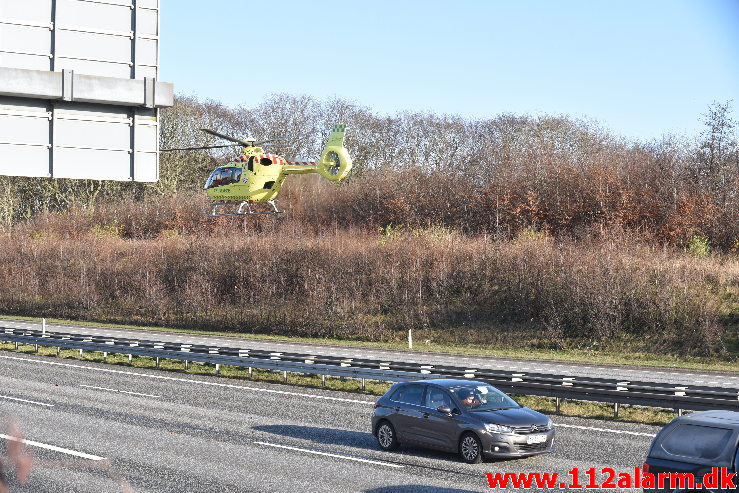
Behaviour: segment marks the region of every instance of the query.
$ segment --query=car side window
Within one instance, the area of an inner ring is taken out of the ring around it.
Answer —
[[[406,385],[401,387],[391,396],[391,400],[408,404],[417,405],[421,406],[424,393],[425,385]]]
[[[427,389],[425,401],[425,407],[430,408],[435,410],[442,406],[448,407],[451,409],[455,407],[452,402],[451,398],[448,393],[438,388],[432,387],[428,387]]]
[[[399,401],[399,397],[403,388],[403,386],[399,386],[388,398],[392,401],[398,402]]]
[[[735,453],[734,463],[734,472],[735,472],[739,473],[739,448],[738,448]]]
[[[672,455],[712,460],[719,458],[733,432],[729,429],[686,424],[675,427],[664,440],[661,445],[662,449],[666,452]]]

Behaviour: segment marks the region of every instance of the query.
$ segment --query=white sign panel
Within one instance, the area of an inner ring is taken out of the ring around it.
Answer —
[[[0,175],[118,180],[156,181],[158,177],[158,107],[172,106],[172,85],[157,81],[159,65],[159,0],[0,0]]]

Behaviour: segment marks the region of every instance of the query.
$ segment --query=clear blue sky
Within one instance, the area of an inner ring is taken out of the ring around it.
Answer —
[[[733,100],[734,116],[739,115],[739,0],[391,0],[269,0],[161,0],[161,79],[175,84],[176,93],[220,101],[229,106],[256,106],[271,93],[307,94],[321,100],[336,96],[367,107],[379,115],[393,115],[403,110],[453,114],[473,119],[492,118],[501,113],[566,115],[593,119],[616,134],[645,141],[669,133],[695,135],[702,129],[699,120],[711,102]]]

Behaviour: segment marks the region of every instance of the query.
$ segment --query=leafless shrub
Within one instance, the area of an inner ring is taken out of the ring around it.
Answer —
[[[249,232],[233,225],[213,226],[210,232],[179,230],[180,224],[167,224],[165,231],[186,231],[178,234],[147,234],[139,239],[126,239],[124,234],[101,235],[98,230],[82,227],[18,228],[0,243],[0,308],[2,312],[204,328],[241,332],[264,332],[377,340],[398,337],[409,327],[434,330],[451,341],[464,327],[473,327],[480,338],[518,331],[529,334],[530,344],[542,345],[541,338],[552,337],[549,346],[561,347],[573,344],[601,347],[625,337],[643,337],[646,343],[665,351],[687,351],[693,354],[723,354],[732,329],[727,315],[736,309],[739,263],[732,257],[697,258],[673,248],[634,244],[626,239],[561,240],[533,230],[512,240],[496,241],[492,237],[471,236],[441,227],[390,227],[381,232],[343,229],[312,231],[289,219],[267,229],[257,226]]]

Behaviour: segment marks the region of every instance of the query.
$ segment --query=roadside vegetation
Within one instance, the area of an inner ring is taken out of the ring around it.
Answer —
[[[347,144],[356,164],[349,180],[335,185],[306,176],[290,178],[278,200],[287,213],[278,217],[203,218],[206,200],[198,190],[211,168],[226,161],[229,151],[162,154],[160,183],[143,184],[0,177],[0,313],[243,334],[265,334],[393,343],[403,341],[411,328],[420,347],[555,351],[597,355],[618,353],[735,362],[739,353],[739,144],[730,105],[715,103],[703,117],[706,131],[695,137],[670,137],[647,143],[624,141],[591,122],[561,117],[500,116],[486,121],[469,121],[447,115],[411,114],[383,117],[345,101],[318,102],[308,97],[275,96],[256,108],[229,109],[217,104],[178,96],[175,107],[162,112],[162,148],[213,143],[197,129],[206,126],[229,134],[268,137],[309,133],[271,151],[297,158],[314,158],[331,123],[345,120],[350,126]]]

